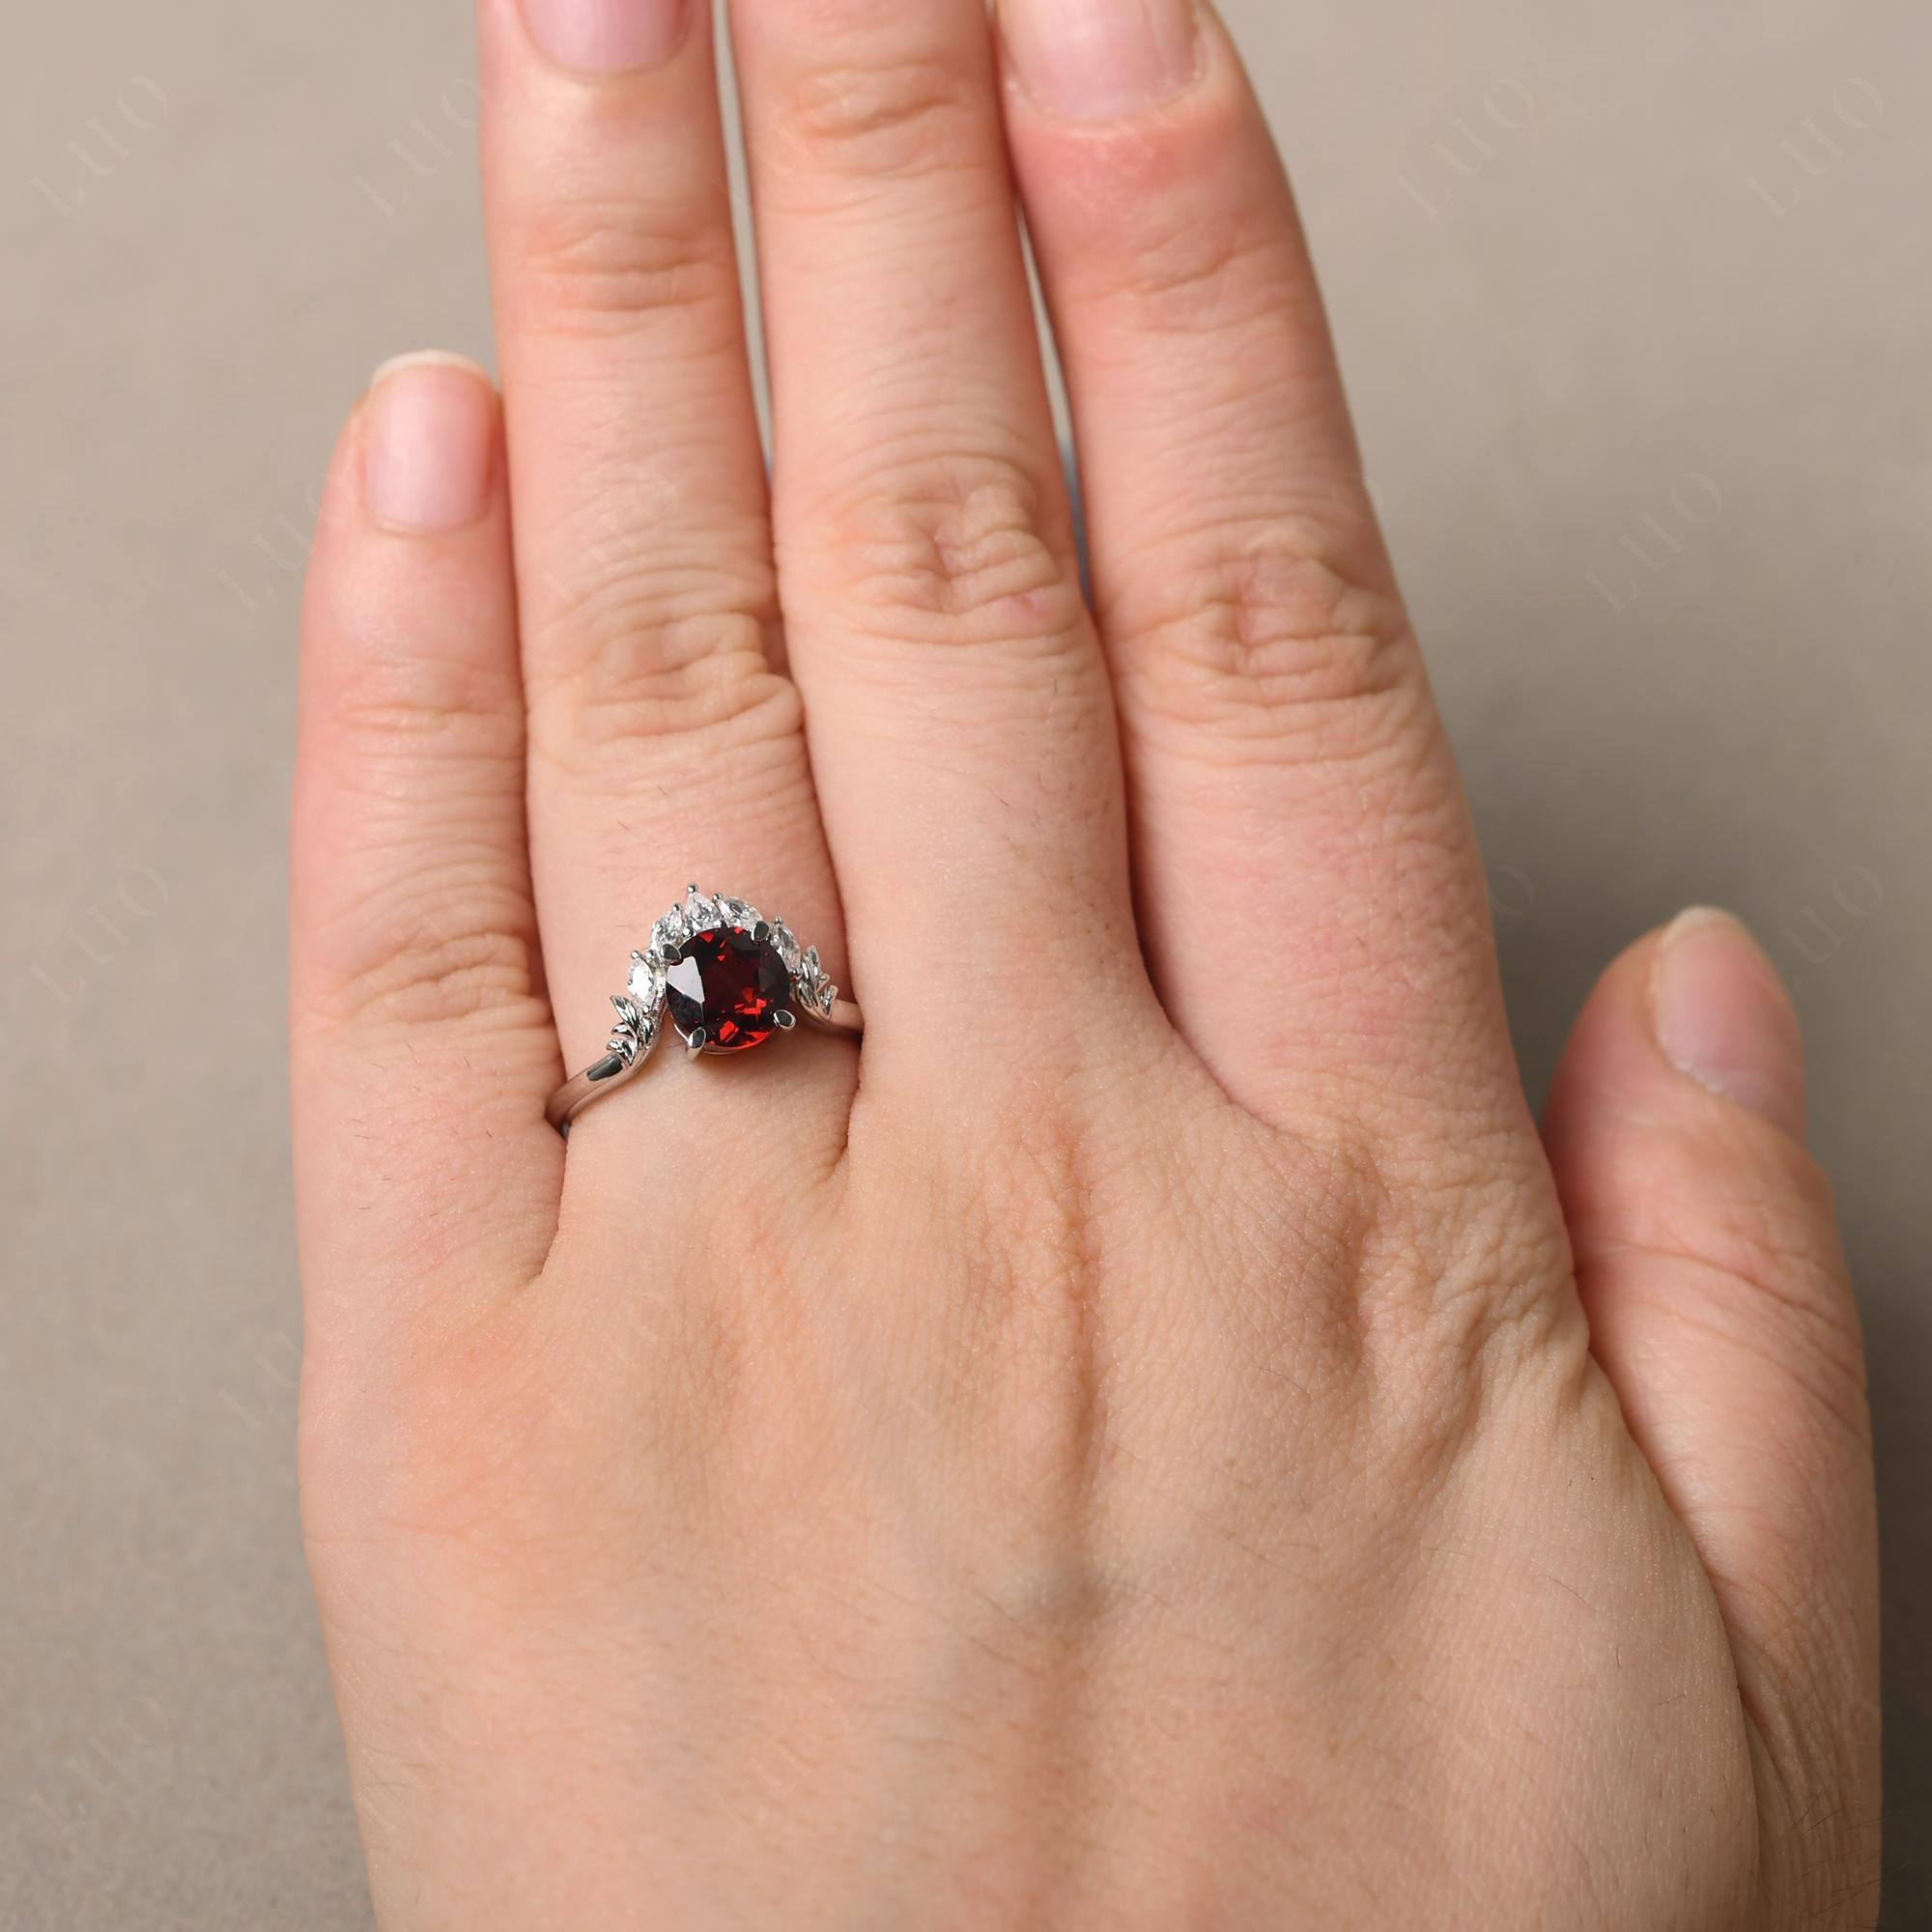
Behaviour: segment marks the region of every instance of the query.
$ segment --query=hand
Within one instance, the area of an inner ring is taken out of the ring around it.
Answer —
[[[508,433],[479,374],[444,359],[392,368],[355,410],[333,469],[306,616],[295,869],[294,1074],[308,1328],[302,1443],[306,1532],[382,1922],[390,1932],[753,1927],[1756,1928],[1871,1924],[1878,1819],[1871,1477],[1859,1341],[1825,1187],[1803,1151],[1800,1051],[1790,1005],[1741,927],[1694,915],[1617,961],[1583,1015],[1539,1141],[1509,1051],[1471,824],[1364,490],[1301,234],[1263,122],[1221,28],[1177,0],[1009,0],[996,37],[979,0],[734,0],[777,423],[769,505],[741,322],[707,10],[668,0],[482,0],[489,204]],[[865,1044],[803,1033],[729,1063],[660,1059],[584,1114],[566,1150],[543,1119],[552,1088],[599,1054],[630,951],[691,878],[789,917],[866,1006]],[[1083,587],[1012,213],[1015,172],[1068,373],[1091,540],[1092,600]]]

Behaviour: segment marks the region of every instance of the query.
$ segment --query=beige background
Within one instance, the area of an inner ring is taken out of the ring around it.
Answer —
[[[361,1927],[368,1910],[297,1534],[291,1444],[297,1338],[281,1062],[283,846],[297,590],[312,491],[336,422],[378,359],[423,344],[490,351],[471,147],[475,71],[463,2],[102,0],[11,9],[0,74],[0,597],[5,609],[0,845],[0,1928]],[[1629,0],[1613,8],[1533,0],[1236,0],[1325,268],[1372,462],[1485,826],[1513,1007],[1533,1089],[1595,969],[1627,937],[1690,899],[1722,899],[1753,919],[1795,984],[1815,1044],[1818,1140],[1838,1176],[1872,1339],[1888,1549],[1890,1926],[1932,1924],[1931,1322],[1923,1275],[1932,666],[1924,645],[1928,521],[1932,17],[1920,0]]]

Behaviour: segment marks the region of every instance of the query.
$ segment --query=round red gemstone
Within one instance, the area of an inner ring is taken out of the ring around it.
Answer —
[[[708,1051],[739,1052],[763,1043],[780,1026],[778,1015],[789,1009],[791,980],[774,946],[747,932],[720,929],[696,935],[687,942],[666,976],[667,1004],[673,1022],[687,1040],[701,1030]]]

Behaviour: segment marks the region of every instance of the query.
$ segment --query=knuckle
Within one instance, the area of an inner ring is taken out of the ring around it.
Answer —
[[[1833,1416],[1849,1435],[1861,1438],[1868,1428],[1866,1365],[1861,1333],[1843,1269],[1834,1253],[1820,1252],[1820,1244],[1804,1236],[1776,1237],[1766,1229],[1734,1226],[1720,1234],[1710,1263],[1753,1297],[1760,1307],[1776,1310],[1784,1330],[1786,1363],[1824,1413]]]
[[[329,928],[314,936],[316,953],[329,965],[320,1005],[303,1018],[323,1029],[347,1022],[411,1029],[479,1021],[507,1026],[547,1023],[547,1009],[535,991],[534,911],[526,885],[506,877],[496,854],[446,842],[395,866],[380,888],[364,893],[340,910]]]
[[[740,325],[736,265],[730,234],[709,220],[694,221],[671,207],[659,212],[630,202],[573,200],[549,204],[526,216],[515,242],[520,297],[540,326],[560,332],[599,332],[634,327],[656,317],[676,316],[691,324],[713,318],[718,335],[735,340]]]
[[[1630,1190],[1640,1206],[1631,1244],[1693,1261],[1775,1299],[1837,1309],[1837,1245],[1831,1232],[1834,1212],[1830,1183],[1816,1163],[1794,1148],[1771,1169],[1762,1165],[1748,1130],[1755,1122],[1741,1121],[1730,1144],[1712,1143],[1705,1132],[1651,1137],[1641,1151],[1649,1183]],[[1712,1184],[1692,1184],[1705,1176]]]
[[[714,755],[795,737],[802,731],[802,704],[794,684],[772,668],[765,654],[762,624],[743,611],[669,617],[652,611],[627,622],[620,603],[606,608],[596,622],[597,641],[575,668],[532,696],[532,744],[550,761],[586,775],[607,768],[613,754],[620,762],[640,743],[679,740],[693,756]]]
[[[1193,205],[1176,209],[1167,197],[1155,196],[1144,205],[1148,212],[1131,229],[1094,246],[1079,272],[1074,294],[1081,303],[1120,313],[1138,332],[1193,336],[1264,323],[1278,334],[1285,315],[1297,325],[1314,317],[1312,285],[1294,230],[1276,218],[1257,219],[1251,211]]]
[[[1488,1389],[1513,1378],[1522,1363],[1543,1357],[1565,1314],[1557,1287],[1568,1277],[1568,1248],[1560,1218],[1546,1205],[1518,1134],[1505,1122],[1470,1126],[1458,1152],[1422,1155],[1394,1148],[1378,1113],[1335,1116],[1289,1143],[1276,1158],[1294,1172],[1287,1194],[1296,1202],[1292,1249],[1314,1264],[1306,1278],[1325,1284],[1331,1353],[1365,1374],[1392,1436],[1409,1447],[1421,1472],[1463,1445]]]
[[[772,668],[769,642],[778,623],[771,568],[659,553],[642,558],[633,538],[621,533],[585,549],[571,585],[554,585],[556,606],[533,635],[527,684],[532,749],[565,768],[593,769],[649,740],[688,739],[716,752],[735,743],[763,743],[802,731],[802,705],[791,680]]]
[[[1007,1451],[994,1460],[1016,1479],[1000,1511],[1016,1524],[1055,1513],[1090,1471],[1109,1407],[1108,1254],[1117,1236],[1105,1134],[1050,1106],[1011,1134],[1003,1147],[982,1149],[943,1184],[950,1198],[934,1205],[959,1235],[953,1249],[957,1317],[941,1350],[943,1399],[970,1432],[1000,1440]]]
[[[1298,221],[1278,179],[1240,160],[1254,152],[1249,101],[1237,90],[1210,90],[1194,98],[1188,112],[1159,125],[1111,136],[1065,130],[1054,136],[1049,178],[1068,301],[1113,309],[1135,330],[1194,332],[1255,321],[1279,333],[1282,318],[1315,325],[1314,342],[1326,338],[1320,301]]]
[[[323,754],[336,822],[355,826],[355,850],[338,875],[367,881],[345,895],[325,894],[323,919],[305,940],[316,970],[301,975],[307,1008],[294,1015],[297,1026],[393,1022],[412,1026],[469,1020],[484,1013],[542,1013],[534,996],[533,913],[522,867],[505,863],[506,826],[497,805],[521,798],[525,771],[523,703],[513,671],[500,665],[400,653],[368,660],[317,694],[308,724],[327,746]]]
[[[979,106],[972,78],[955,65],[936,60],[884,57],[818,69],[799,83],[778,125],[782,143],[811,166],[859,179],[923,175],[956,162],[976,149]]]
[[[320,682],[311,716],[323,730],[354,745],[358,765],[371,779],[381,779],[389,762],[421,755],[433,743],[438,758],[458,757],[483,765],[521,758],[523,700],[509,662],[427,652],[401,639],[363,637],[357,663]]]
[[[821,554],[848,621],[884,635],[1058,647],[1084,637],[1087,615],[1065,520],[1026,467],[1003,458],[912,462],[864,480],[831,504]]]
[[[1456,872],[1466,861],[1466,817],[1416,639],[1397,594],[1338,570],[1314,538],[1295,531],[1247,543],[1220,543],[1170,566],[1157,559],[1139,578],[1132,605],[1120,601],[1102,616],[1125,726],[1133,736],[1170,757],[1225,768],[1251,763],[1306,768],[1309,806],[1325,796],[1343,821],[1372,831],[1378,845],[1416,852],[1434,846]]]
[[[1418,645],[1398,597],[1342,573],[1327,557],[1319,533],[1306,529],[1270,532],[1253,540],[1215,538],[1178,562],[1139,572],[1136,595],[1103,611],[1102,623],[1115,642],[1124,697],[1154,720],[1274,734],[1289,729],[1343,751],[1383,744],[1406,731],[1426,709]]]
[[[1609,1197],[1624,1204],[1618,1225],[1582,1223],[1578,1237],[1607,1254],[1630,1254],[1689,1269],[1692,1278],[1707,1281],[1721,1303],[1712,1314],[1729,1329],[1737,1317],[1774,1319],[1779,1330],[1779,1355],[1827,1412],[1860,1435],[1865,1430],[1867,1372],[1861,1325],[1836,1228],[1833,1189],[1820,1165],[1800,1149],[1747,1117],[1727,1123],[1729,1139],[1714,1141],[1703,1119],[1694,1131],[1650,1132],[1633,1151],[1634,1171],[1626,1171]]]

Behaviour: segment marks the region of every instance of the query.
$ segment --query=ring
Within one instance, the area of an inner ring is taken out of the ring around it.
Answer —
[[[556,1090],[545,1109],[550,1123],[566,1139],[577,1113],[639,1071],[652,1052],[668,1015],[691,1056],[743,1053],[795,1028],[801,1019],[818,1027],[856,1036],[863,1032],[862,1012],[827,978],[815,947],[807,950],[781,921],[768,921],[742,899],[701,893],[694,884],[682,901],[657,922],[647,952],[634,952],[627,991],[611,997],[618,1018],[604,1057]]]

